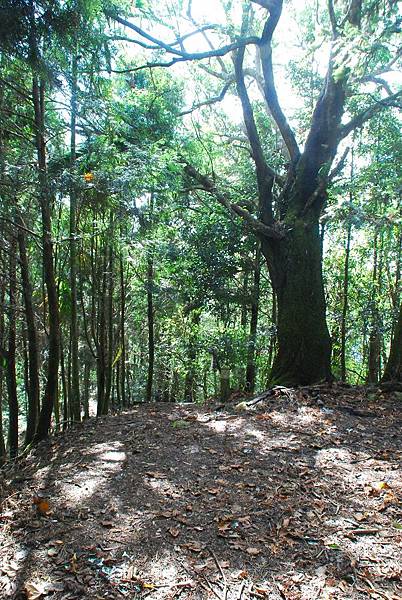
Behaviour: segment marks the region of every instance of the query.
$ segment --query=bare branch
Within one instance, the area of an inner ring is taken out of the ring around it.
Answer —
[[[246,38],[209,51],[194,53],[189,53],[179,50],[168,44],[154,37],[131,22],[123,18],[116,15],[110,14],[109,16],[122,25],[134,31],[141,36],[167,52],[176,56],[176,60],[173,59],[170,64],[166,63],[159,64],[158,66],[171,66],[177,61],[200,60],[208,58],[219,57],[223,56],[241,47],[251,44],[258,44],[260,40],[257,36],[251,36]],[[144,66],[151,66],[153,63]]]
[[[285,238],[285,233],[278,223],[274,223],[270,226],[266,225],[254,216],[248,211],[237,204],[232,202],[215,187],[215,183],[208,177],[198,172],[193,166],[186,163],[185,170],[186,173],[200,184],[204,190],[214,196],[219,203],[233,213],[241,217],[246,224],[258,235],[262,237],[279,240]]]
[[[372,116],[384,108],[395,106],[400,107],[396,103],[397,100],[402,97],[402,90],[401,90],[389,97],[379,101],[375,103],[360,113],[346,124],[341,127],[339,135],[339,140],[344,138],[355,129],[360,127],[364,125]]]
[[[41,235],[38,234],[34,231],[21,224],[17,223],[10,219],[6,217],[0,216],[0,220],[9,224],[16,228],[20,229],[25,232],[39,239],[41,239]]]
[[[223,88],[219,95],[210,98],[198,103],[194,105],[189,109],[186,110],[179,113],[179,116],[183,116],[189,114],[202,107],[214,104],[222,101],[231,85],[235,82],[233,78],[232,80],[227,82]]]
[[[346,159],[350,151],[350,147],[348,146],[343,153],[337,164],[335,166],[331,171],[328,176],[328,182],[331,182],[335,177],[341,173],[345,165]]]
[[[385,90],[388,95],[388,96],[392,96],[393,92],[388,82],[384,79],[380,77],[372,76],[366,76],[361,80],[363,83],[370,82],[374,83],[380,86]]]

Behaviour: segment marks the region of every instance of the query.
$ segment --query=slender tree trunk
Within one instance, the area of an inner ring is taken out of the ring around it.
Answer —
[[[13,235],[10,242],[9,269],[9,311],[8,334],[7,365],[7,383],[9,416],[9,420],[8,443],[10,458],[16,457],[18,453],[18,402],[17,391],[16,368],[16,318],[17,312],[16,308],[17,298],[17,294],[16,287],[17,283],[16,276],[16,254],[17,240]]]
[[[123,408],[127,406],[126,391],[126,334],[125,330],[126,308],[126,288],[124,274],[124,268],[122,255],[120,255],[120,324],[121,346],[122,352],[121,356],[120,377],[121,403]]]
[[[347,324],[348,302],[349,274],[350,249],[351,245],[351,235],[352,227],[350,221],[348,221],[345,253],[344,272],[343,285],[342,304],[341,327],[340,365],[341,369],[341,381],[345,382],[347,377],[346,372],[346,336]]]
[[[63,431],[67,429],[69,425],[70,421],[70,417],[69,410],[71,405],[70,404],[68,394],[68,389],[66,373],[65,364],[65,360],[64,345],[61,339],[60,353],[61,373],[61,380],[63,399]]]
[[[107,340],[105,388],[104,414],[108,413],[111,396],[113,381],[113,366],[114,354],[113,315],[114,272],[114,254],[113,243],[112,241],[108,244],[107,251],[108,255],[107,270],[107,290],[106,307],[107,333]],[[114,232],[113,214],[111,214],[110,229],[110,240],[113,240]]]
[[[153,296],[154,274],[154,266],[152,253],[150,252],[147,262],[147,312],[148,334],[148,369],[145,402],[152,402],[152,392],[154,372],[155,353],[154,334],[154,317]]]
[[[40,440],[47,437],[49,431],[54,402],[57,395],[60,346],[60,337],[59,314],[57,290],[54,271],[52,235],[51,230],[51,199],[47,175],[44,114],[45,108],[44,81],[39,82],[34,74],[32,93],[34,107],[35,121],[36,146],[38,161],[38,175],[40,191],[40,196],[39,200],[42,220],[42,237],[44,278],[46,286],[49,317],[49,335],[47,378],[35,439]]]
[[[370,312],[370,326],[368,348],[368,366],[367,383],[378,383],[379,379],[380,369],[379,361],[378,361],[380,349],[379,330],[379,316],[377,306],[378,260],[378,233],[376,229],[374,238],[373,261],[372,294],[371,293]]]
[[[77,287],[77,242],[76,238],[77,234],[77,194],[73,183],[70,189],[70,229],[69,233],[70,267],[71,316],[70,325],[71,347],[71,415],[73,421],[78,422],[81,420],[79,379],[78,333]],[[72,171],[75,172],[76,154],[76,129],[77,107],[77,54],[75,51],[72,56],[71,77],[71,111],[70,134],[70,159]]]
[[[107,286],[106,271],[107,267],[106,252],[106,245],[105,243],[104,254],[101,264],[101,272],[99,275],[101,283],[98,298],[98,333],[97,337],[98,341],[97,346],[97,413],[98,416],[105,414],[106,369],[106,343],[107,339],[106,332],[106,298]]]
[[[89,401],[90,379],[90,375],[91,371],[90,364],[90,357],[89,355],[85,357],[84,366],[84,372],[83,376],[84,380],[83,382],[84,390],[83,399],[84,419],[89,419]]]
[[[29,376],[28,398],[27,427],[25,437],[25,444],[27,445],[32,442],[35,434],[39,414],[40,396],[39,365],[39,353],[37,337],[37,331],[32,296],[32,287],[30,279],[26,246],[25,234],[23,230],[19,228],[18,235],[19,252],[23,295],[27,328],[28,348],[28,378]],[[22,218],[19,223],[22,224]]]
[[[196,372],[197,344],[198,332],[201,315],[200,311],[197,309],[192,312],[189,320],[190,322],[190,330],[188,350],[188,362],[189,364],[185,379],[184,392],[184,402],[193,402],[195,399],[195,376]]]
[[[250,328],[248,344],[248,348],[246,372],[246,390],[253,393],[255,389],[256,377],[255,350],[256,350],[257,332],[259,305],[260,281],[260,245],[258,244],[255,257],[254,281],[252,297],[251,310]]]
[[[3,397],[4,375],[7,362],[6,353],[4,349],[5,327],[4,311],[3,309],[5,298],[6,288],[5,281],[1,279],[0,282],[0,304],[1,308],[0,313],[0,465],[5,460],[6,454],[6,449],[4,439],[2,405]]]

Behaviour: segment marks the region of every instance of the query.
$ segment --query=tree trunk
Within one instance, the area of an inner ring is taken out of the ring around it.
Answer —
[[[22,283],[22,287],[27,327],[28,349],[28,377],[29,381],[28,392],[28,400],[27,427],[25,437],[25,444],[27,445],[32,442],[35,434],[39,412],[40,399],[39,366],[39,352],[37,338],[37,332],[32,297],[32,287],[29,274],[28,260],[26,248],[25,233],[19,228],[18,235],[19,253]],[[20,222],[22,225],[22,218]]]
[[[62,427],[63,431],[66,430],[70,422],[70,417],[69,410],[71,406],[69,400],[68,393],[68,389],[65,365],[65,360],[64,349],[62,340],[61,339],[60,353],[61,375],[61,380],[63,399],[63,425]]]
[[[3,395],[4,375],[6,363],[6,354],[4,350],[4,337],[5,330],[4,315],[4,311],[2,308],[4,306],[6,287],[4,280],[0,280],[0,304],[1,308],[0,312],[0,465],[5,460],[6,454],[6,449],[4,440],[3,425],[3,420],[2,405]]]
[[[120,378],[120,384],[121,402],[122,408],[127,407],[126,388],[126,334],[125,330],[126,308],[126,287],[124,275],[124,269],[123,258],[121,254],[120,259],[120,325],[121,347],[122,350],[121,355]]]
[[[254,288],[252,294],[250,329],[248,343],[248,347],[246,371],[246,390],[253,394],[255,389],[256,377],[255,351],[256,349],[257,331],[259,307],[260,279],[260,246],[258,245],[255,258],[254,281]]]
[[[106,328],[106,304],[107,282],[106,278],[107,260],[107,246],[105,243],[104,251],[104,255],[101,261],[101,266],[98,272],[98,276],[101,283],[98,293],[98,322],[97,345],[97,416],[105,414],[106,369],[106,345],[107,341]]]
[[[382,379],[383,382],[392,381],[402,382],[402,302],[400,308],[398,321],[394,331],[394,335],[391,344],[389,356]]]
[[[70,328],[71,344],[71,415],[73,423],[81,420],[79,379],[78,346],[77,285],[77,245],[76,236],[77,232],[76,228],[77,212],[77,197],[73,182],[70,191],[70,225],[69,238],[70,260],[70,276],[71,310]],[[73,172],[74,172],[76,160],[76,127],[77,105],[77,54],[74,52],[72,59],[71,82],[71,111],[70,134],[70,161]]]
[[[49,317],[49,333],[47,378],[35,439],[40,440],[47,437],[49,431],[54,402],[57,394],[60,345],[60,334],[58,301],[53,259],[53,246],[51,228],[51,201],[47,175],[44,114],[44,108],[45,98],[43,81],[39,84],[37,76],[34,74],[32,93],[34,107],[35,121],[36,146],[38,161],[38,175],[40,191],[40,196],[39,200],[42,220],[42,235],[44,280],[46,286]]]
[[[89,355],[85,358],[84,367],[84,383],[83,381],[84,387],[83,401],[84,415],[84,419],[89,419],[89,400],[90,378],[90,357]]]
[[[105,392],[105,398],[103,411],[104,415],[108,413],[111,398],[113,379],[113,367],[114,351],[113,318],[113,304],[114,282],[114,255],[113,242],[111,241],[107,246],[106,252],[108,256],[107,265],[107,282],[106,315],[107,324],[106,363]],[[109,239],[113,241],[114,231],[113,213],[111,213],[110,222]]]
[[[153,296],[153,288],[154,268],[152,255],[150,254],[148,258],[147,269],[147,312],[148,334],[148,367],[147,382],[145,400],[147,402],[151,402],[152,398],[153,377],[154,371],[155,350],[154,339],[154,319]]]
[[[9,267],[9,312],[8,335],[7,364],[7,387],[8,395],[9,417],[8,443],[10,459],[16,457],[18,452],[18,403],[16,373],[16,304],[17,300],[16,287],[16,250],[17,240],[13,235],[10,244]]]
[[[342,296],[343,296],[342,301],[341,332],[340,357],[341,377],[341,381],[346,382],[346,330],[347,324],[348,302],[349,276],[349,263],[350,257],[351,235],[352,226],[350,220],[347,225],[347,232],[345,254],[344,272]]]
[[[262,251],[266,259],[271,276],[273,288],[277,298],[278,318],[277,326],[278,352],[274,360],[270,378],[271,385],[279,382],[284,385],[309,384],[331,378],[331,342],[326,321],[326,308],[322,274],[321,249],[318,221],[312,222],[295,218],[292,228],[284,240],[274,241],[263,240]]]
[[[201,315],[199,310],[196,309],[191,315],[189,319],[190,332],[189,336],[188,353],[188,369],[185,377],[184,392],[184,402],[195,402],[195,386],[196,364],[195,364],[197,356],[197,343],[198,333]]]

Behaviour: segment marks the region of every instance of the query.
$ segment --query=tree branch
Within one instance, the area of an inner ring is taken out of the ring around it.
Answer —
[[[154,37],[131,22],[123,18],[113,14],[109,14],[110,17],[122,25],[134,31],[144,38],[171,54],[175,55],[178,58],[174,61],[202,60],[203,59],[223,56],[234,50],[246,45],[259,43],[259,38],[255,36],[251,36],[233,43],[208,51],[193,53],[184,52],[175,48],[171,45],[164,42]],[[157,66],[172,66],[174,58],[170,64],[166,63],[160,64]],[[149,63],[144,66],[152,66]]]
[[[264,94],[268,107],[273,118],[278,127],[286,146],[293,164],[297,162],[300,156],[300,151],[294,133],[290,127],[279,103],[274,80],[272,60],[272,52],[271,43],[273,34],[281,16],[282,6],[282,0],[269,0],[268,4],[269,6],[270,15],[266,22],[260,44],[260,59],[264,78],[263,87]]]
[[[336,39],[338,35],[337,24],[335,12],[334,7],[333,0],[328,0],[328,11],[330,19],[333,37],[333,39]]]
[[[270,226],[266,225],[254,216],[248,211],[237,204],[230,201],[227,197],[217,190],[214,182],[207,176],[201,174],[191,165],[186,162],[185,169],[186,174],[197,181],[201,185],[204,190],[214,196],[219,203],[233,213],[241,217],[246,224],[258,235],[262,237],[279,240],[285,238],[285,233],[278,223],[274,223]]]
[[[267,165],[255,121],[252,106],[250,101],[245,83],[243,69],[243,64],[245,49],[242,48],[238,50],[235,60],[235,67],[237,90],[242,106],[244,120],[253,158],[256,168],[257,181],[259,194],[260,206],[263,216],[264,222],[270,222],[273,220],[272,207],[272,187],[274,179],[274,171]]]
[[[396,100],[402,97],[402,90],[401,90],[389,97],[379,101],[375,103],[360,113],[346,124],[341,127],[339,135],[339,140],[344,138],[355,129],[360,127],[364,125],[373,115],[384,108],[385,108],[397,105],[394,104]]]
[[[219,95],[213,97],[205,100],[194,105],[189,109],[187,109],[179,113],[179,116],[183,116],[189,114],[202,107],[214,104],[222,101],[224,98],[228,90],[234,82],[234,79],[226,83],[223,88]]]

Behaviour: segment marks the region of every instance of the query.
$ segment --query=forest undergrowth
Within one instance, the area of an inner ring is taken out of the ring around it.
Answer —
[[[23,599],[54,598],[59,600],[120,598],[160,600],[218,598],[222,600],[275,599],[348,599],[373,598],[395,600],[402,598],[400,550],[402,538],[400,500],[402,496],[400,398],[398,394],[377,394],[367,389],[335,386],[282,390],[255,404],[141,404],[127,412],[91,420],[40,443],[29,455],[5,466],[1,474],[0,598]]]

